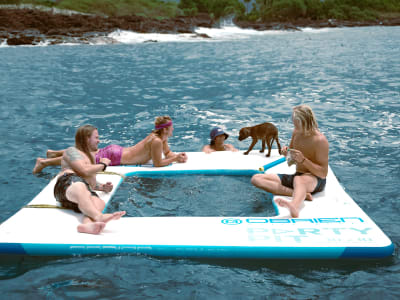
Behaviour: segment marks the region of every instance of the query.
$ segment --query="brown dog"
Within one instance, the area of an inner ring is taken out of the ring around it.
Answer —
[[[265,148],[265,144],[267,143],[268,149],[268,154],[265,156],[269,157],[270,155],[273,142],[275,140],[277,144],[279,153],[281,154],[281,146],[279,142],[278,135],[278,130],[276,126],[271,123],[266,122],[255,126],[241,128],[239,134],[239,142],[251,136],[252,138],[252,142],[250,146],[246,152],[244,152],[244,155],[247,155],[253,148],[256,143],[260,138],[262,141],[262,148],[259,152],[264,152]]]

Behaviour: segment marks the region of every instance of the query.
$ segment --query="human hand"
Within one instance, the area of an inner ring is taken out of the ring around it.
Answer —
[[[290,155],[292,159],[296,161],[296,163],[300,163],[304,162],[305,158],[302,152],[298,150],[294,149],[290,149]]]
[[[110,165],[111,161],[110,159],[106,158],[100,158],[99,162],[104,163],[108,166]]]
[[[283,156],[287,156],[289,149],[287,146],[284,146],[283,148],[282,146],[281,153]]]
[[[107,183],[102,185],[102,190],[107,193],[111,192],[113,188],[113,184],[111,182],[107,182]]]
[[[182,163],[186,162],[187,161],[187,157],[186,153],[181,153],[177,154],[177,162]]]

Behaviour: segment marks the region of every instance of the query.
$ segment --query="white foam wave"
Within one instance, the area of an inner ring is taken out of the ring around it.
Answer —
[[[335,30],[335,28],[319,28],[303,27],[305,28],[301,28],[302,33],[303,32],[310,33],[322,33],[330,31]]]
[[[131,31],[117,30],[108,35],[107,37],[121,43],[128,44],[140,43],[149,42],[170,42],[191,41],[195,41],[199,40],[199,35],[190,33],[188,34],[172,34],[150,33],[140,33]]]
[[[235,26],[226,26],[219,28],[198,28],[195,33],[201,34],[205,34],[212,38],[219,40],[245,39],[256,36],[283,34],[287,33],[289,31],[275,30],[270,30],[260,31],[252,29],[245,29]]]
[[[99,36],[99,37],[89,39],[88,44],[93,45],[103,45],[115,43],[130,44],[153,42],[210,42],[227,41],[247,39],[271,35],[280,35],[297,33],[300,31],[268,30],[260,31],[253,29],[244,29],[231,24],[224,23],[220,28],[210,28],[200,27],[196,29],[194,33],[176,34],[148,33],[140,33],[131,31],[117,30],[104,37]],[[319,33],[333,30],[330,28],[323,28],[319,29],[309,28],[301,28],[302,32],[309,33]],[[59,45],[69,46],[73,46],[82,44],[78,41],[65,41]],[[37,46],[47,46],[51,44],[49,40],[44,42],[40,42]],[[6,40],[4,40],[0,43],[0,47],[8,47]]]
[[[147,42],[180,42],[209,41],[215,41],[234,40],[250,38],[255,36],[272,35],[289,33],[288,31],[276,30],[259,31],[252,29],[244,29],[234,26],[226,26],[219,28],[208,28],[200,27],[195,30],[195,33],[181,34],[171,34],[149,33],[141,33],[122,30],[118,30],[111,33],[106,37],[113,39],[118,42],[126,44],[142,43]]]

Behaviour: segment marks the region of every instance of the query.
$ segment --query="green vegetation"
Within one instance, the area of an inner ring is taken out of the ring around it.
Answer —
[[[185,15],[193,16],[199,13],[207,13],[217,19],[230,15],[244,15],[246,10],[244,4],[236,0],[181,0],[178,6],[182,10]]]
[[[194,16],[200,13],[207,13],[217,19],[233,14],[238,20],[259,21],[288,21],[298,19],[306,19],[317,20],[330,19],[358,21],[400,17],[400,0],[256,0],[252,2],[247,0],[243,3],[238,0],[182,0],[178,3],[174,2],[165,2],[161,0],[57,0],[53,1],[47,0],[0,0],[0,4],[32,4],[71,10],[86,13],[114,16],[136,15],[160,19],[165,18],[170,18],[180,15]]]
[[[201,12],[209,13],[217,18],[233,14],[240,20],[257,21],[288,21],[303,18],[315,20],[332,19],[357,21],[366,20],[373,20],[387,16],[396,17],[400,17],[400,0],[257,0],[251,5],[249,0],[244,0],[245,5],[237,0],[181,0],[179,6],[186,15],[195,15]]]
[[[309,0],[256,0],[257,5],[253,6],[252,11],[247,14],[239,16],[239,19],[254,21],[258,20],[263,21],[285,21],[302,18],[306,18],[314,20],[333,19],[358,21],[369,20],[373,20],[377,18],[384,18],[385,16],[400,17],[400,0]]]
[[[176,2],[164,2],[160,0],[60,0],[56,1],[42,0],[0,0],[0,4],[31,4],[70,10],[85,13],[112,16],[122,16],[133,15],[142,16],[160,19],[175,17],[179,12]]]

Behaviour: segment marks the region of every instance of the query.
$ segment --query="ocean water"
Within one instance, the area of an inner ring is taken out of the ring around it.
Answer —
[[[312,30],[307,28],[300,32],[259,32],[229,27],[221,29],[199,29],[199,33],[207,33],[212,39],[201,39],[188,35],[138,35],[127,32],[116,32],[111,35],[121,43],[115,44],[45,46],[41,47],[14,47],[0,46],[0,158],[1,222],[5,221],[42,190],[59,169],[52,167],[37,175],[31,173],[36,157],[44,157],[46,149],[60,149],[73,145],[75,129],[86,122],[98,126],[103,145],[114,143],[127,146],[138,142],[150,132],[156,115],[169,115],[173,118],[175,131],[169,143],[173,151],[199,151],[207,143],[210,129],[219,125],[230,133],[229,142],[239,149],[247,149],[249,141],[238,142],[237,137],[240,128],[268,121],[275,123],[279,129],[281,144],[289,144],[292,127],[291,107],[303,103],[309,104],[316,114],[320,129],[330,141],[330,165],[345,190],[393,241],[396,249],[392,257],[376,260],[287,260],[219,260],[163,259],[145,256],[35,257],[0,256],[0,290],[5,297],[53,299],[141,299],[146,298],[185,299],[356,299],[396,299],[400,298],[399,228],[400,138],[400,27],[374,27]],[[199,176],[182,178],[144,179],[130,179],[122,184],[111,205],[127,209],[130,216],[186,215],[250,215],[269,216],[273,214],[272,204],[265,194],[251,186],[248,177],[232,178]],[[154,190],[155,181],[164,187]]]

